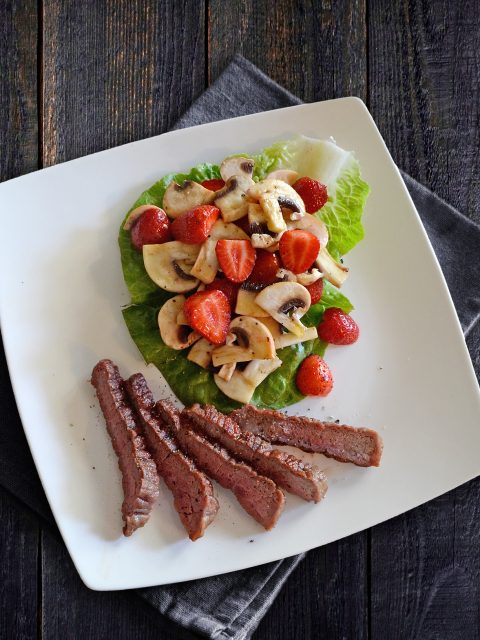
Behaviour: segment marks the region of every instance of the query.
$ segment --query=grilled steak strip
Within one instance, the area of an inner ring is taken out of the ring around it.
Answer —
[[[224,448],[217,443],[212,443],[193,428],[186,416],[180,416],[179,412],[168,402],[161,401],[156,404],[158,413],[175,435],[181,447],[188,455],[192,457],[201,469],[225,488],[232,491],[243,508],[267,530],[271,529],[276,523],[284,507],[285,497],[272,480],[256,473],[250,466],[231,457]]]
[[[196,467],[194,463],[181,452],[174,438],[156,414],[154,398],[143,375],[138,373],[131,376],[125,384],[128,395],[139,416],[143,426],[147,444],[157,466],[158,472],[173,495],[175,508],[191,540],[195,540],[203,536],[205,530],[213,520],[219,508],[218,502],[214,495],[212,485],[209,479]]]
[[[249,463],[260,473],[270,478],[280,487],[308,501],[319,502],[323,497],[328,489],[325,475],[315,466],[305,462],[294,456],[274,448],[260,437],[248,432],[243,434],[237,424],[230,418],[219,412],[214,406],[194,404],[193,406],[184,410],[181,414],[188,417],[202,434],[219,442],[231,454]]]
[[[122,509],[124,523],[123,534],[128,537],[138,528],[144,526],[148,520],[152,507],[158,496],[159,479],[155,464],[145,446],[141,428],[137,422],[135,414],[128,401],[124,388],[124,382],[117,367],[112,361],[106,359],[98,362],[92,373],[91,383],[95,388],[105,420],[122,475],[124,498]]]
[[[359,466],[379,466],[383,447],[382,439],[375,431],[363,428],[354,428],[350,426],[316,420],[304,417],[288,416],[278,411],[258,409],[251,405],[246,405],[239,409],[234,411],[229,415],[239,426],[243,432],[251,432],[262,437],[272,443],[290,445],[295,446],[305,451],[324,454],[341,462],[351,462]]]

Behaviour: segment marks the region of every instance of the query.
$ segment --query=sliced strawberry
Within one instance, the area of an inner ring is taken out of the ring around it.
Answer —
[[[321,322],[318,327],[318,335],[320,339],[326,342],[337,345],[347,345],[356,342],[359,336],[359,327],[353,318],[348,314],[344,313],[341,309],[332,307],[325,311]]]
[[[305,395],[325,396],[329,394],[333,387],[333,376],[331,371],[326,362],[319,355],[310,355],[304,359],[299,368],[296,375],[296,384],[301,393]]]
[[[161,244],[171,239],[171,232],[169,221],[165,211],[153,205],[151,209],[146,209],[134,224],[130,231],[132,244],[140,253],[144,244]]]
[[[220,239],[216,245],[216,254],[221,269],[226,277],[230,280],[238,283],[242,282],[248,278],[252,271],[255,263],[256,253],[249,240],[238,240]]]
[[[212,227],[220,215],[220,211],[217,207],[210,205],[202,205],[182,214],[173,221],[170,228],[174,239],[189,244],[201,244],[206,240]]]
[[[225,184],[225,182],[221,179],[209,179],[211,180],[206,180],[200,183],[203,187],[212,191],[217,191],[221,189],[222,189]]]
[[[246,283],[250,284],[270,285],[277,281],[276,273],[280,269],[281,265],[280,259],[278,255],[259,248],[256,252],[256,259],[254,267]]]
[[[229,301],[232,312],[233,312],[236,306],[237,294],[238,294],[239,284],[233,282],[225,278],[216,278],[213,282],[206,285],[206,290],[218,290],[223,292],[227,297]]]
[[[322,297],[324,285],[323,278],[319,278],[319,279],[310,285],[306,287],[310,294],[311,298],[311,305],[315,304],[320,301],[321,297]]]
[[[217,290],[197,292],[187,299],[184,304],[184,312],[189,325],[197,332],[213,344],[222,344],[225,342],[229,327],[231,314],[230,309],[230,305],[226,295],[221,291]]]
[[[302,177],[293,184],[293,188],[300,196],[304,202],[306,211],[311,214],[316,212],[324,206],[328,200],[327,187],[323,184],[309,177]]]
[[[300,230],[291,230],[284,233],[281,237],[279,245],[280,256],[285,267],[294,273],[302,273],[310,268],[318,255],[320,248],[320,243],[317,237],[308,231]]]

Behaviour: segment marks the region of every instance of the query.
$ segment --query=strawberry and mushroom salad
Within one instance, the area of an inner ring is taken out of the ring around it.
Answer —
[[[188,174],[168,174],[140,196],[122,223],[119,236],[123,272],[132,303],[122,311],[127,327],[146,362],[155,364],[177,397],[185,404],[213,404],[225,413],[247,403],[266,408],[278,409],[298,401],[306,395],[327,395],[333,387],[333,376],[323,356],[328,343],[348,345],[358,340],[359,328],[349,313],[354,307],[339,290],[349,273],[341,258],[364,236],[361,218],[370,187],[361,178],[359,165],[352,152],[345,151],[331,141],[300,137],[277,143],[255,155],[240,154],[225,158],[220,165],[205,163],[193,168]]]

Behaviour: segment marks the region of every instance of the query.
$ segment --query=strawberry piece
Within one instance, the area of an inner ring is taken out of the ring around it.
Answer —
[[[242,282],[248,278],[252,271],[255,263],[256,253],[249,240],[238,240],[220,239],[216,245],[216,254],[221,269],[226,277],[230,280],[238,283]]]
[[[165,212],[157,207],[153,207],[150,209],[146,209],[134,224],[130,232],[131,242],[136,249],[141,252],[144,244],[160,244],[169,241],[171,237],[169,220]]]
[[[325,396],[329,394],[333,387],[333,375],[327,363],[318,355],[310,355],[304,359],[299,368],[296,375],[296,384],[300,392],[304,395]]]
[[[279,244],[280,255],[284,266],[295,274],[302,273],[310,268],[317,257],[320,250],[320,243],[317,237],[308,231],[300,230],[291,230],[284,233],[281,237]]]
[[[341,309],[332,307],[325,311],[321,322],[318,326],[318,335],[320,339],[326,342],[337,345],[347,345],[356,342],[359,336],[359,327],[353,318],[348,314],[344,313]]]
[[[321,297],[322,297],[324,285],[323,278],[319,278],[318,280],[311,284],[306,287],[310,294],[311,298],[311,305],[315,304],[320,301]]]
[[[206,290],[218,290],[223,292],[227,296],[232,312],[233,312],[236,306],[236,302],[238,293],[239,285],[225,278],[221,279],[217,277],[213,282],[206,285]]]
[[[292,185],[293,189],[298,193],[304,202],[306,211],[311,214],[316,212],[324,206],[328,199],[327,187],[323,184],[309,177],[302,177]]]
[[[220,211],[217,207],[210,205],[202,205],[182,214],[171,223],[171,232],[175,240],[183,242],[187,244],[201,244],[206,240],[212,227],[220,215]]]
[[[226,339],[230,322],[231,315],[229,302],[226,295],[222,291],[216,290],[204,291],[195,293],[186,300],[184,304],[184,312],[189,325],[197,332],[213,344],[223,344]]]
[[[212,191],[217,191],[221,189],[222,189],[225,184],[224,180],[220,179],[209,179],[211,180],[206,180],[200,183],[203,187]]]
[[[256,259],[254,267],[248,279],[247,284],[253,284],[270,285],[277,281],[276,273],[281,268],[281,263],[278,255],[259,248],[256,252]]]

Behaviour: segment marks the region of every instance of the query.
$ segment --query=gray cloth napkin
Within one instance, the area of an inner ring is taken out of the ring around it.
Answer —
[[[229,574],[172,585],[138,590],[135,592],[157,610],[186,629],[209,638],[239,640],[249,638],[286,580],[303,556],[295,556],[280,561]],[[472,270],[471,265],[477,265],[480,254],[480,228],[405,174],[404,179],[421,217],[446,277],[467,341],[477,374],[480,370],[480,270]],[[237,56],[213,85],[200,97],[174,127],[181,128],[212,121],[300,104],[300,100],[276,84],[241,56]],[[16,409],[4,358],[0,365],[0,400],[5,419],[0,430],[0,483],[47,520],[53,520],[26,443]]]

